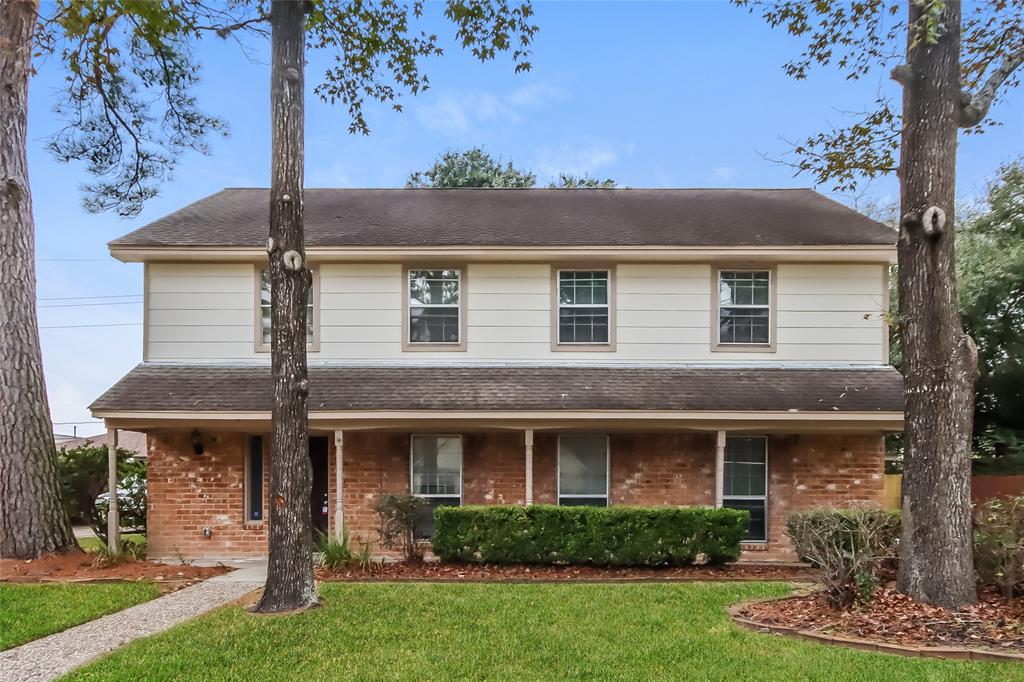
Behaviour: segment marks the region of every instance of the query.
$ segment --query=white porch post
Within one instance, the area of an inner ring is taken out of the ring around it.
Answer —
[[[343,430],[336,430],[334,433],[335,455],[335,501],[334,522],[335,534],[339,541],[342,537],[344,529],[343,508]]]
[[[108,544],[108,549],[111,556],[119,555],[120,541],[119,543],[120,530],[117,491],[117,463],[118,429],[107,429],[108,436],[107,440],[108,448],[108,518],[107,522]]]
[[[716,454],[715,477],[715,507],[718,508],[722,507],[724,494],[724,465],[727,431],[718,429],[716,437]]]
[[[533,429],[525,429],[525,504],[528,506],[533,504],[533,498],[534,494],[533,485],[533,458],[534,434]]]

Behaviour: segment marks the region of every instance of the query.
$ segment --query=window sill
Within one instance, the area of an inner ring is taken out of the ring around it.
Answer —
[[[774,343],[772,344],[716,344],[711,346],[711,352],[734,352],[738,353],[747,352],[773,353],[778,351]]]
[[[465,352],[467,348],[465,343],[418,343],[406,342],[402,348],[402,352]]]
[[[252,530],[258,530],[263,529],[265,525],[265,521],[247,521],[242,524],[243,529]]]
[[[556,343],[552,345],[552,351],[557,352],[614,352],[616,348],[614,343]]]

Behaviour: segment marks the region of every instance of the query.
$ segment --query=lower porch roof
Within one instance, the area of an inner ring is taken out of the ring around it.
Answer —
[[[428,423],[436,427],[472,422],[480,426],[509,427],[528,425],[543,428],[600,423],[603,428],[615,425],[718,428],[742,422],[752,428],[765,423],[788,429],[794,424],[855,430],[901,430],[903,417],[903,380],[893,367],[816,368],[669,366],[661,367],[525,366],[315,366],[309,368],[309,408],[311,428],[374,428]],[[269,366],[245,366],[144,363],[134,368],[90,406],[94,415],[116,428],[157,428],[188,423],[268,422],[272,406],[272,384]]]

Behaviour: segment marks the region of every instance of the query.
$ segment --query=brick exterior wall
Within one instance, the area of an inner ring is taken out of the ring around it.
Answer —
[[[193,455],[189,433],[150,432],[149,475],[149,548],[153,557],[236,557],[266,553],[266,524],[244,524],[244,471],[248,437],[243,434],[203,434],[204,456]],[[750,545],[744,559],[795,559],[784,535],[785,519],[794,510],[864,501],[882,502],[884,443],[881,434],[855,435],[816,434],[769,437],[769,540],[767,545]],[[611,434],[610,495],[612,504],[645,505],[714,505],[715,436],[709,433]],[[373,508],[382,493],[409,491],[410,433],[350,430],[343,435],[343,499],[345,523],[353,538],[374,538],[377,524]],[[514,431],[463,434],[463,501],[467,504],[523,504],[525,500],[524,433]],[[534,502],[557,503],[557,433],[536,432],[534,452]],[[329,511],[332,531],[336,496],[334,441],[329,437],[328,477]],[[212,528],[212,538],[203,538],[204,527]],[[265,473],[270,470],[265,453]]]

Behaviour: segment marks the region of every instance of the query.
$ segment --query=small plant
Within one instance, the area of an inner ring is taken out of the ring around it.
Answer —
[[[379,522],[378,530],[382,545],[386,548],[399,550],[407,562],[417,563],[423,560],[424,544],[418,540],[416,531],[419,518],[426,503],[421,498],[408,494],[383,494],[375,506]]]
[[[789,517],[786,533],[791,538],[798,556],[814,565],[819,570],[825,589],[826,599],[833,608],[841,608],[870,600],[880,582],[879,572],[896,559],[900,532],[900,518],[898,513],[866,508],[796,512]]]
[[[373,561],[372,554],[372,547],[373,543],[369,540],[360,541],[360,547],[357,560],[358,565],[363,571],[370,572],[376,567],[376,562]]]
[[[175,545],[173,549],[175,555],[180,564],[184,566],[192,566],[193,560],[186,557],[182,551]]]
[[[326,533],[321,533],[319,540],[319,546],[323,556],[322,563],[326,567],[336,570],[353,564],[354,556],[350,546],[349,534],[347,528],[343,528],[340,538]]]
[[[1006,601],[1024,592],[1024,497],[996,498],[989,500],[975,510],[974,519],[974,551],[975,567],[982,583],[998,587]]]
[[[134,561],[145,559],[146,555],[146,540],[132,540],[121,538],[119,552],[115,555],[111,553],[107,543],[101,543],[89,552],[93,557],[92,566],[106,568]]]

